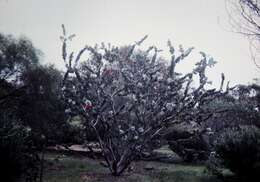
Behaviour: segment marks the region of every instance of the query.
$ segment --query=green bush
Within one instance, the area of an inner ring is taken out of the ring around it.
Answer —
[[[260,176],[260,130],[253,126],[241,126],[237,128],[228,129],[222,133],[218,139],[217,139],[215,147],[217,156],[221,159],[223,166],[229,169],[234,173],[239,176],[244,177],[253,177]]]
[[[38,165],[39,159],[36,153],[33,149],[30,137],[30,130],[20,125],[11,118],[4,115],[0,115],[0,159],[1,179],[4,179],[9,182],[14,182],[22,179],[27,182],[32,182],[37,180],[38,174]]]

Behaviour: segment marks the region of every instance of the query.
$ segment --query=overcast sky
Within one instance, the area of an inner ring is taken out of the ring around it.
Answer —
[[[260,78],[260,71],[256,68],[251,60],[247,40],[240,35],[230,32],[227,21],[228,19],[225,7],[225,0],[0,0],[0,32],[17,36],[27,36],[34,44],[38,48],[44,53],[44,63],[53,63],[62,69],[63,63],[61,60],[61,43],[59,37],[61,34],[61,24],[64,23],[68,32],[73,33],[77,35],[72,45],[73,49],[79,49],[83,47],[87,44],[92,46],[96,43],[107,42],[118,45],[130,44],[148,34],[149,36],[143,45],[143,49],[151,45],[156,45],[164,50],[161,55],[167,57],[167,40],[170,39],[176,47],[181,43],[185,49],[192,46],[196,48],[190,58],[184,62],[182,66],[179,66],[178,71],[187,71],[191,69],[193,64],[199,60],[198,52],[203,51],[215,58],[218,62],[216,66],[210,71],[208,75],[213,82],[218,85],[220,81],[220,73],[223,71],[232,84],[252,82],[252,78]]]

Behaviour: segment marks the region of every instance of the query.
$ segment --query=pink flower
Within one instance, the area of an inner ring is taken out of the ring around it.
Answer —
[[[114,70],[113,69],[109,69],[105,68],[103,72],[104,75],[112,75]]]
[[[84,108],[86,110],[90,110],[94,107],[91,105],[85,105]]]
[[[83,106],[84,110],[90,110],[94,107],[93,106],[90,100],[86,100]]]

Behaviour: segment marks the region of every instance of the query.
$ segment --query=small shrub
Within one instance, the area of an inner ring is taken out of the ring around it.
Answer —
[[[169,147],[169,148],[186,162],[190,162],[195,163],[207,161],[211,151],[212,136],[211,132],[208,131],[203,129],[198,126],[191,126],[187,125],[186,127],[180,127],[170,128],[168,133],[165,135],[165,139],[168,141]]]
[[[243,177],[255,177],[260,175],[260,130],[253,126],[241,126],[237,128],[228,129],[220,135],[221,136],[217,139],[215,147],[217,156],[221,159],[223,165],[237,175]]]

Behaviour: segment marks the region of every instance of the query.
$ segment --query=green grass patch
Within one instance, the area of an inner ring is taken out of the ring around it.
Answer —
[[[81,157],[67,156],[55,154],[47,154],[46,159],[44,181],[47,182],[113,182],[178,182],[221,182],[216,177],[208,175],[205,171],[205,166],[199,165],[170,164],[158,162],[151,162],[139,161],[134,163],[133,166],[134,170],[126,173],[119,177],[115,177],[110,174],[108,169],[100,165],[101,160],[95,160]],[[145,170],[148,168],[149,170]]]
[[[104,172],[108,173],[109,171],[105,168],[103,167],[96,161],[79,157],[66,156],[62,155],[54,154],[50,154],[46,155],[46,161],[44,175],[44,181],[47,182],[82,182],[86,182],[84,175],[85,173]]]

